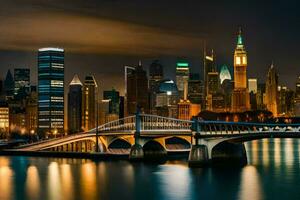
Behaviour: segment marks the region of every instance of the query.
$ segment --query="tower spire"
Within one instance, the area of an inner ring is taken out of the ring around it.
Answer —
[[[237,44],[239,45],[243,45],[242,36],[242,29],[240,25],[238,33],[238,39]]]

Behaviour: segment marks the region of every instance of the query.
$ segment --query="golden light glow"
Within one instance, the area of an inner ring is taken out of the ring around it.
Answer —
[[[26,192],[29,198],[32,199],[38,199],[40,191],[40,178],[36,166],[31,166],[29,167],[28,167],[27,171],[26,188]]]

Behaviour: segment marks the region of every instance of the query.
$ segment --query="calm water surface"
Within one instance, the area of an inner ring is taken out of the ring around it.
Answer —
[[[246,143],[249,164],[242,168],[225,168],[191,169],[187,167],[186,161],[174,161],[161,165],[153,165],[138,163],[133,164],[126,161],[94,162],[89,160],[18,157],[0,157],[0,199],[39,199],[43,200],[94,199],[209,199],[245,199],[249,200],[264,199],[287,199],[300,199],[300,139],[265,139]]]

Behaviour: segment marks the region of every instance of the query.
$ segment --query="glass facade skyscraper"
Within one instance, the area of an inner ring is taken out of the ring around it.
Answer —
[[[59,134],[64,132],[64,50],[59,48],[43,48],[38,50],[38,133],[44,135],[46,134],[51,135]]]

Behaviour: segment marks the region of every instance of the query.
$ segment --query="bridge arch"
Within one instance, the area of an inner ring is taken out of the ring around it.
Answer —
[[[163,144],[160,142],[156,140],[151,140],[147,142],[143,145],[144,159],[147,160],[156,161],[160,161],[165,159],[167,155],[167,152]]]
[[[192,148],[191,147],[191,137],[183,136],[174,136],[172,137],[168,137],[165,139],[165,143],[166,149],[171,150],[188,149]]]

